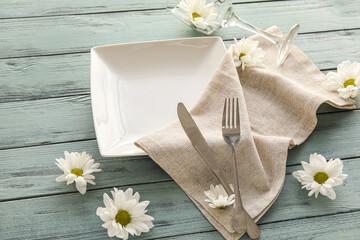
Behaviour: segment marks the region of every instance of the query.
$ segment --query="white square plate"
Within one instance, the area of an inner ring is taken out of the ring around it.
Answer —
[[[179,39],[147,42],[122,44],[94,47],[91,51],[91,86],[92,106],[95,129],[99,148],[101,155],[105,157],[120,156],[147,155],[133,144],[135,140],[152,132],[168,124],[177,119],[176,108],[178,102],[182,102],[191,109],[204,90],[210,80],[226,51],[223,41],[218,37],[202,37],[198,38]]]

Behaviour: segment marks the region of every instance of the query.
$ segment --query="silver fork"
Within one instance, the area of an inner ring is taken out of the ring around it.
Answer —
[[[226,98],[225,101],[222,119],[222,133],[225,140],[231,147],[233,157],[234,179],[235,202],[233,210],[232,226],[235,232],[244,233],[246,230],[251,238],[258,238],[260,234],[260,230],[252,218],[251,218],[243,207],[240,194],[238,178],[237,166],[237,162],[235,149],[235,145],[240,139],[241,132],[240,129],[240,121],[239,102],[237,97],[236,102],[236,112],[235,109],[235,100],[233,97],[231,105],[230,98]]]

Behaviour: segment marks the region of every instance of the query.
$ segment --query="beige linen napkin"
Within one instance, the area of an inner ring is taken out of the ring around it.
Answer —
[[[290,55],[282,66],[276,66],[277,48],[272,43],[259,37],[255,36],[266,54],[264,61],[266,68],[248,68],[243,71],[235,68],[230,51],[226,54],[205,91],[191,111],[192,115],[210,146],[218,163],[225,174],[228,182],[233,183],[232,157],[230,148],[223,139],[221,128],[221,117],[225,97],[238,97],[240,102],[241,126],[241,140],[236,146],[238,161],[239,180],[243,205],[250,215],[257,220],[267,211],[279,194],[284,182],[287,154],[288,148],[300,144],[311,134],[317,123],[316,110],[324,101],[338,108],[354,108],[354,100],[346,101],[338,97],[337,93],[329,92],[322,86],[327,79],[312,62],[297,48],[293,48]],[[136,144],[148,153],[151,158],[170,175],[192,200],[205,216],[226,239],[237,239],[242,236],[234,232],[231,226],[232,206],[222,210],[210,208],[205,201],[204,191],[209,189],[210,184],[220,184],[209,167],[195,149],[177,121],[149,135],[138,140]],[[273,27],[268,31],[281,34],[277,27]]]

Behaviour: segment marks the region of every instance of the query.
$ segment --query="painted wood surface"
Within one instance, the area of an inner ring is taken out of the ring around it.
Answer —
[[[96,207],[103,206],[102,199],[103,193],[109,193],[111,189],[101,189],[88,192],[85,196],[77,193],[73,193],[6,202],[0,203],[0,221],[3,223],[0,228],[0,237],[16,236],[18,238],[29,238],[33,237],[44,238],[48,236],[64,239],[77,239],[79,235],[84,238],[99,239],[106,237],[106,232],[101,229],[101,220],[95,215]],[[270,223],[314,216],[330,215],[350,212],[359,211],[360,186],[356,186],[360,178],[360,159],[345,161],[345,169],[351,176],[343,187],[337,189],[338,197],[335,202],[322,196],[317,200],[307,197],[307,192],[299,187],[300,183],[290,175],[286,176],[284,188],[273,206],[259,222],[262,226]],[[214,229],[174,181],[160,183],[155,183],[132,186],[135,191],[141,192],[142,200],[150,200],[149,214],[156,219],[154,223],[156,227],[149,233],[143,235],[138,239],[145,239],[171,236],[175,235],[210,231]],[[299,167],[289,167],[288,173]],[[19,227],[24,231],[18,232]],[[36,226],[36,231],[32,230],[34,226]],[[280,234],[276,230],[274,234]],[[279,228],[285,223],[281,223]]]
[[[75,1],[69,0],[64,0],[60,1],[54,0],[41,1],[23,0],[2,0],[0,3],[0,19],[9,18],[34,17],[45,16],[52,16],[77,14],[102,13],[129,11],[134,11],[154,9],[165,8],[167,5],[167,0],[154,0],[150,1],[134,0],[108,0],[104,2],[100,2],[96,0],[79,0]],[[233,0],[233,4],[241,3],[258,2],[273,1],[271,0]]]
[[[90,92],[89,68],[90,60],[90,54],[85,53],[79,54],[71,54],[47,56],[4,59],[0,59],[0,102],[49,98],[87,94]],[[342,61],[346,59],[353,61],[360,58],[360,30],[352,30],[348,31],[340,31],[300,35],[297,40],[297,46],[321,69],[334,69]],[[224,41],[227,47],[231,45],[234,40]],[[338,47],[340,41],[342,46]]]
[[[100,156],[97,145],[96,140],[84,141],[25,148],[4,150],[0,151],[2,158],[2,167],[0,170],[0,202],[29,197],[36,197],[51,194],[69,193],[77,191],[73,184],[65,188],[65,183],[61,184],[55,182],[55,178],[62,174],[55,164],[55,159],[64,157],[63,151],[74,152],[80,152],[85,151],[92,154],[93,158],[102,165],[100,168],[105,170],[96,174],[96,186],[89,185],[87,189],[96,189],[121,185],[127,185],[166,181],[171,181],[170,177],[148,157],[138,156],[140,157],[114,158],[104,158]]]
[[[91,110],[91,102],[89,96],[76,96],[74,97],[54,98],[39,100],[4,103],[0,104],[0,130],[2,133],[0,136],[0,149],[6,149],[33,146],[44,145],[67,142],[82,141],[91,139],[95,139]],[[314,140],[308,144],[306,143],[294,149],[294,155],[290,151],[289,162],[291,162],[302,152],[307,154],[316,151],[325,154],[336,154],[337,157],[345,157],[360,156],[360,149],[352,147],[360,143],[357,131],[354,131],[354,127],[360,120],[360,111],[356,110],[347,112],[338,112],[330,114],[322,114],[318,115],[318,124],[314,132],[309,138]],[[327,108],[328,111],[334,108]]]
[[[261,235],[259,239],[271,239],[286,240],[290,239],[295,240],[303,240],[305,239],[318,240],[341,239],[356,240],[360,233],[360,213],[355,211],[354,213],[350,213],[319,217],[294,220],[284,222],[261,225]],[[197,234],[184,235],[168,238],[172,240],[191,240],[195,239],[200,240],[210,240],[221,239],[221,235],[215,231],[210,231]],[[247,240],[251,239],[245,235],[242,239]]]
[[[186,26],[165,10],[153,10],[151,11],[119,12],[115,13],[59,16],[35,18],[5,19],[1,20],[0,37],[0,58],[32,56],[71,53],[88,52],[92,46],[116,43],[199,36],[201,35]],[[360,27],[360,15],[354,9],[360,8],[360,1],[347,1],[347,5],[340,2],[328,0],[329,1],[276,1],[236,5],[235,10],[240,13],[243,18],[261,28],[271,27],[268,20],[272,18],[271,25],[277,25],[286,32],[294,23],[301,23],[301,33],[309,32],[350,29]],[[226,39],[248,35],[248,32],[234,28],[221,29],[216,33]]]
[[[165,0],[144,1],[128,0],[99,2],[92,0],[63,1],[3,0],[0,4],[0,161],[0,239],[104,239],[107,235],[95,213],[96,208],[102,205],[102,194],[110,191],[112,187],[131,187],[140,192],[143,200],[150,200],[149,213],[155,217],[155,228],[138,239],[222,239],[219,235],[170,177],[148,157],[111,158],[105,159],[99,155],[93,129],[89,91],[89,50],[92,46],[112,43],[144,41],[171,38],[200,36],[165,11]],[[284,187],[278,199],[260,222],[262,232],[261,239],[356,239],[359,234],[360,162],[359,138],[357,133],[360,111],[341,111],[323,104],[318,111],[318,126],[305,143],[289,151],[287,174]],[[297,21],[303,26],[296,45],[306,53],[315,64],[325,72],[335,69],[336,65],[346,59],[360,61],[359,0],[292,1],[238,0],[235,9],[245,19],[263,29],[275,23],[284,31]],[[291,172],[300,169],[300,162],[307,159],[312,152],[319,152],[327,157],[344,157],[344,170],[350,176],[342,187],[335,188],[338,195],[337,201],[331,201],[321,195],[318,200],[307,197],[307,191],[300,189],[300,183],[291,176]],[[61,172],[55,165],[55,158],[62,157],[64,150],[90,152],[101,164],[103,172],[96,174],[96,186],[89,186],[89,192],[84,196],[80,195],[73,185],[67,186],[54,180]],[[233,37],[248,36],[247,31],[226,29],[217,32],[229,46]]]

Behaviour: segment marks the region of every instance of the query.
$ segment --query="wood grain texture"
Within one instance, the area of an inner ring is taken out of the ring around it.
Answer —
[[[90,93],[90,54],[69,54],[67,55],[60,55],[41,57],[18,58],[12,59],[6,59],[0,60],[0,102],[50,98],[64,96],[71,96]]]
[[[360,228],[357,227],[360,225],[360,212],[353,212],[355,213],[338,214],[340,215],[318,217],[294,220],[276,223],[272,223],[260,226],[262,231],[259,240],[264,239],[268,240],[272,239],[281,240],[286,240],[290,239],[295,240],[336,240],[340,239],[353,240],[357,240],[360,233]],[[217,240],[222,238],[220,234],[214,231],[196,234],[192,234],[175,237],[170,237],[171,240],[194,240],[192,239],[201,240]],[[244,236],[241,240],[249,240],[249,236]]]
[[[94,139],[95,135],[93,127],[90,99],[89,95],[84,97],[67,97],[55,99],[47,99],[35,101],[29,101],[8,103],[0,105],[0,149],[12,148],[14,147],[38,145],[61,142],[90,139]]]
[[[64,158],[64,151],[73,152],[80,152],[85,151],[93,156],[96,162],[101,163],[100,167],[104,171],[95,174],[97,186],[88,185],[88,189],[96,189],[121,185],[126,185],[166,181],[171,181],[170,177],[148,157],[106,158],[101,157],[99,153],[97,144],[95,140],[76,142],[61,144],[5,150],[0,151],[1,158],[0,160],[2,168],[0,170],[0,202],[5,200],[30,197],[42,196],[48,194],[68,193],[77,191],[74,185],[66,186],[65,182],[59,183],[55,182],[55,178],[61,175],[62,171],[55,165],[55,158]]]
[[[142,10],[161,8],[165,8],[167,0],[154,0],[150,1],[134,0],[108,0],[100,3],[99,1],[95,0],[76,0],[78,1],[66,0],[59,1],[55,0],[39,1],[38,2],[30,0],[2,0],[0,3],[0,19],[11,18],[29,17],[50,16],[80,14],[99,13]],[[272,0],[234,0],[233,3],[263,2]]]
[[[341,112],[326,114],[322,114],[318,115],[318,123],[314,131],[304,143],[290,150],[288,156],[287,164],[297,164],[303,161],[308,161],[309,155],[316,152],[325,156],[327,159],[332,158],[348,158],[358,156],[360,156],[360,149],[356,147],[360,142],[359,134],[356,129],[358,125],[360,114],[360,110],[355,110],[353,111]]]
[[[90,54],[85,53],[81,54],[72,54],[49,56],[19,58],[7,59],[0,59],[0,103],[3,102],[49,98],[64,96],[70,96],[82,94],[89,94],[90,90],[90,79],[89,75],[90,63]],[[343,60],[349,60],[354,61],[360,58],[360,30],[353,30],[351,31],[341,31],[300,35],[297,40],[297,46],[321,69],[329,69],[334,68]],[[227,48],[234,40],[225,41]],[[338,46],[340,41],[342,45],[341,49]]]
[[[131,42],[197,36],[201,35],[192,30],[165,10],[155,10],[153,11],[128,12],[101,14],[77,15],[34,18],[1,20],[0,39],[0,58],[70,53],[87,52],[92,46],[125,42]],[[337,1],[328,0],[324,1],[278,1],[235,5],[235,10],[240,13],[243,18],[261,28],[271,27],[268,20],[272,18],[271,25],[278,25],[283,31],[287,31],[295,23],[301,23],[301,33],[308,32],[325,31],[337,29],[360,28],[360,16],[354,9],[360,8],[360,1]],[[249,33],[238,29],[231,28],[220,30],[216,33],[226,39],[249,35]]]
[[[19,147],[32,146],[82,140],[95,139],[91,109],[91,102],[89,96],[77,96],[75,97],[69,97],[29,101],[4,103],[0,104],[0,141],[0,149],[19,148]],[[320,114],[318,117],[318,125],[307,142],[291,150],[288,159],[289,164],[300,162],[304,157],[316,151],[329,157],[349,157],[360,156],[360,149],[353,147],[360,144],[357,131],[355,131],[353,126],[357,125],[360,120],[360,111],[355,110],[353,111],[339,112],[328,114]]]
[[[102,158],[99,154],[93,128],[89,90],[89,51],[91,47],[104,44],[199,36],[200,34],[188,28],[164,9],[165,0],[142,1],[138,0],[110,0],[101,2],[92,0],[63,1],[1,0],[0,5],[0,161],[0,239],[107,239],[106,229],[101,228],[102,221],[95,215],[96,207],[103,206],[102,193],[109,193],[113,185],[124,189],[130,186],[140,192],[143,200],[150,200],[149,214],[155,217],[155,228],[137,239],[177,238],[184,239],[222,239],[219,235],[184,193],[159,166],[148,157]],[[260,221],[262,232],[261,239],[358,239],[360,220],[360,159],[359,140],[357,131],[360,118],[360,110],[341,112],[324,104],[318,111],[319,123],[307,142],[289,151],[287,173],[283,189],[275,203]],[[302,28],[297,44],[321,70],[334,69],[342,60],[360,61],[360,16],[358,11],[360,2],[356,0],[294,0],[290,1],[238,0],[235,9],[244,19],[264,29],[275,23],[285,32],[294,23],[300,23]],[[326,158],[335,157],[347,158],[344,162],[344,172],[350,175],[343,186],[336,187],[337,199],[332,201],[322,196],[309,198],[296,179],[291,176],[292,172],[301,168],[299,162],[308,160],[309,154],[315,152],[322,153]],[[55,165],[55,157],[62,157],[64,151],[88,151],[100,163],[103,171],[95,175],[97,185],[91,187],[85,196],[79,194],[74,186],[55,182],[55,178],[62,173]],[[217,32],[229,45],[233,37],[249,36],[248,32],[237,29],[224,29]]]
[[[97,13],[114,12],[137,10],[141,10],[163,8],[166,6],[166,0],[154,0],[150,1],[130,0],[109,0],[100,2],[95,0],[84,0],[86,1],[78,0],[77,1],[65,0],[59,1],[55,0],[39,1],[25,0],[2,0],[0,3],[0,19],[28,17],[49,16],[53,16],[77,14]]]
[[[91,190],[85,195],[74,193],[30,199],[6,202],[0,203],[0,219],[1,223],[0,239],[9,239],[13,236],[22,239],[34,237],[43,238],[51,236],[52,239],[75,239],[79,237],[95,239],[105,238],[107,232],[101,228],[101,221],[95,214],[96,208],[103,205],[102,200],[103,193],[109,193],[110,189]],[[258,223],[262,224],[312,216],[359,211],[360,187],[356,184],[360,177],[360,159],[346,161],[344,171],[351,175],[344,186],[336,188],[338,195],[337,201],[332,201],[320,195],[318,201],[313,197],[309,199],[305,190],[301,190],[299,182],[291,176],[287,175],[283,190],[278,199],[267,213]],[[141,192],[141,200],[150,200],[149,212],[155,219],[155,228],[149,233],[143,235],[138,239],[145,239],[163,237],[197,232],[210,231],[214,229],[199,211],[191,201],[175,183],[171,182],[158,183],[133,186],[133,190]],[[287,170],[291,172],[297,168],[291,167]],[[17,231],[20,227],[24,231]],[[281,223],[276,227],[287,223]]]
[[[2,167],[0,171],[0,201],[22,198],[34,197],[52,194],[68,193],[76,191],[74,184],[66,187],[65,183],[57,183],[53,180],[58,176],[61,175],[61,171],[55,166],[55,158],[63,157],[63,151],[85,151],[93,155],[95,160],[101,164],[102,172],[96,174],[96,186],[89,185],[89,189],[96,189],[114,186],[122,186],[127,185],[166,181],[171,181],[170,177],[148,157],[104,158],[101,157],[98,151],[96,141],[91,141],[77,142],[25,148],[4,150],[0,151]],[[346,170],[355,182],[360,179],[360,172],[356,173],[360,167],[360,161],[358,159],[345,161]],[[301,160],[308,160],[308,154],[301,152],[296,154],[299,162],[294,162],[296,158],[289,158],[289,164],[299,164]],[[297,195],[296,180],[293,186],[286,190],[286,195]],[[288,168],[287,175],[296,169],[301,168],[298,166]]]

